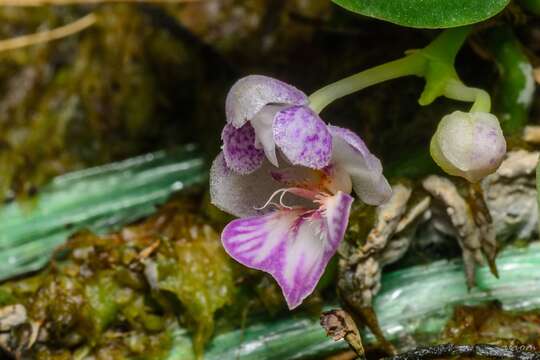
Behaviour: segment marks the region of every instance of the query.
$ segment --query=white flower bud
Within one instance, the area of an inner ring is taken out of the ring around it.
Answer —
[[[486,176],[496,171],[502,161],[506,151],[506,142],[498,120],[493,114],[482,112],[467,113],[456,111],[451,114],[444,116],[438,126],[437,130],[432,138],[430,148],[431,155],[436,163],[448,174],[462,177],[472,182],[477,182]]]

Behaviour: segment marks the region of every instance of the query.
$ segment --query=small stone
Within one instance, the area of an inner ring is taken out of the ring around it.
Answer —
[[[0,331],[8,331],[15,327],[24,324],[27,320],[27,314],[26,309],[23,305],[19,304],[14,304],[16,305],[11,305],[0,308]]]

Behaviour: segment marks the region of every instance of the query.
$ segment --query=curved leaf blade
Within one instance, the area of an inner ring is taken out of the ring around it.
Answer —
[[[476,23],[490,18],[494,16],[504,9],[511,0],[331,0],[335,3],[352,12],[390,22],[404,26],[418,28],[446,28],[462,26]]]

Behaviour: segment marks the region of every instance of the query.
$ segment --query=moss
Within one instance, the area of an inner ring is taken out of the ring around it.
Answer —
[[[375,221],[375,208],[367,205],[359,201],[355,201],[352,206],[350,214],[348,227],[344,238],[346,242],[352,245],[361,245],[365,243],[367,236],[372,228]]]
[[[195,331],[194,342],[197,352],[201,353],[204,344],[212,334],[214,326],[214,313],[232,300],[233,290],[232,273],[226,255],[222,253],[219,243],[200,240],[193,243],[176,244],[173,249],[174,253],[169,256],[159,254],[156,260],[157,266],[157,288],[174,293],[185,309],[188,316],[187,321],[190,326]]]
[[[128,226],[118,233],[100,236],[87,232],[76,234],[66,246],[64,258],[55,262],[35,276],[6,283],[0,287],[0,305],[20,303],[26,307],[30,322],[40,324],[40,337],[28,355],[40,359],[54,359],[72,356],[77,352],[86,352],[98,359],[113,358],[117,359],[145,357],[167,351],[171,341],[170,330],[179,325],[192,329],[194,333],[194,346],[199,354],[213,332],[215,314],[233,301],[236,292],[233,280],[233,266],[221,246],[217,232],[200,217],[192,213],[194,209],[189,200],[181,199],[164,206],[156,215],[139,224]]]
[[[91,282],[85,286],[84,295],[93,315],[92,319],[94,331],[96,335],[100,335],[115,319],[118,315],[119,308],[122,304],[127,302],[125,294],[122,294],[122,289],[113,277],[113,275],[109,270],[101,273],[97,274]],[[130,289],[125,289],[127,293]]]
[[[459,306],[455,308],[453,317],[446,326],[439,340],[440,343],[471,344],[489,343],[504,346],[516,346],[520,345],[524,349],[528,346],[533,350],[540,349],[540,314],[538,311],[530,312],[514,312],[504,311],[498,303],[490,303],[485,305],[473,306]]]
[[[121,5],[102,6],[96,12],[99,21],[92,27],[76,35],[50,43],[5,53],[0,61],[0,170],[0,198],[11,198],[16,195],[31,195],[53,176],[72,170],[117,160],[170,146],[182,141],[192,140],[191,134],[185,127],[186,120],[192,117],[198,77],[202,70],[192,46],[185,44],[183,39],[171,36],[165,29],[149,26],[145,15],[139,8]],[[0,37],[6,38],[62,25],[81,17],[81,9],[67,7],[61,9],[48,8],[0,10]],[[185,104],[178,108],[171,104]]]

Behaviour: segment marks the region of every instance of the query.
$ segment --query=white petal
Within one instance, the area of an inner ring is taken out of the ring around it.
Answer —
[[[333,126],[328,126],[333,136],[333,145],[332,164],[335,164],[338,168],[342,168],[350,175],[355,192],[363,202],[372,205],[379,205],[387,201],[391,195],[391,188],[382,171],[382,166],[379,159],[370,153],[364,142],[355,134],[349,130]]]
[[[270,77],[258,75],[250,75],[239,80],[234,84],[227,95],[226,104],[226,112],[227,122],[232,124],[236,127],[240,127],[250,120],[268,104],[299,105],[303,105],[308,103],[308,99],[306,95],[296,88],[279,80]]]
[[[223,154],[224,153],[220,153],[213,162],[210,172],[210,192],[211,202],[220,209],[237,217],[250,216],[261,213],[256,208],[262,207],[266,202],[273,192],[282,187],[282,185],[271,177],[271,172],[278,169],[265,160],[261,166],[253,172],[247,175],[239,175],[227,167]]]
[[[258,113],[254,117],[250,122],[255,130],[255,132],[258,144],[262,147],[267,158],[275,167],[279,166],[276,151],[276,145],[273,136],[273,126],[275,115],[286,106],[280,105],[267,105]]]

